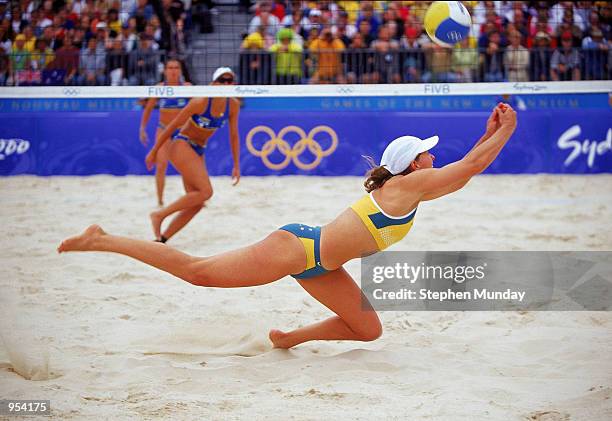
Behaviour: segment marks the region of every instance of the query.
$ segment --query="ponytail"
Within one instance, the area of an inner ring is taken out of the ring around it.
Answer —
[[[375,162],[372,157],[368,156],[362,156],[366,161],[370,167],[370,169],[366,174],[366,179],[364,183],[364,187],[368,193],[380,188],[390,179],[394,176],[385,166],[378,166]],[[400,173],[395,175],[407,175],[412,171],[409,165],[405,170]]]
[[[367,172],[366,177],[367,177],[364,183],[365,190],[369,193],[383,186],[386,181],[393,177],[390,171],[383,166],[377,166],[372,157],[368,156],[364,156],[364,158],[370,166],[370,170]]]

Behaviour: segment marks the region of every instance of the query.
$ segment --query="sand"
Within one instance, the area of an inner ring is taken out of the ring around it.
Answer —
[[[385,334],[375,342],[313,342],[288,350],[272,350],[266,334],[270,328],[291,329],[326,317],[330,314],[289,277],[267,286],[232,290],[198,288],[120,255],[87,253],[56,255],[55,248],[63,238],[81,231],[86,225],[97,222],[109,232],[151,240],[148,216],[155,201],[152,177],[14,177],[0,179],[2,233],[0,295],[0,398],[51,400],[52,419],[295,420],[349,419],[522,420],[612,420],[612,313],[604,312],[381,312]],[[445,198],[422,204],[410,235],[393,250],[612,250],[612,176],[480,176],[463,190]],[[303,177],[245,178],[233,189],[228,178],[214,178],[215,195],[209,204],[172,242],[172,246],[196,255],[209,255],[256,241],[282,224],[292,222],[323,224],[361,195],[360,179]],[[166,198],[176,198],[180,192],[180,178],[170,177]],[[359,280],[359,263],[355,260],[345,266]]]

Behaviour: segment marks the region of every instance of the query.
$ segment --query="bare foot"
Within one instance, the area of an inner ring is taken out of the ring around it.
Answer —
[[[152,227],[156,241],[161,239],[161,225],[164,219],[164,217],[160,215],[159,211],[155,211],[150,213],[150,218]]]
[[[58,253],[73,251],[86,251],[91,250],[92,242],[97,238],[101,236],[106,234],[100,226],[96,225],[90,225],[84,232],[79,235],[67,238],[61,243],[57,249]]]
[[[274,348],[286,349],[290,348],[293,344],[290,344],[288,340],[290,335],[287,333],[274,329],[269,331],[269,338],[273,344]]]

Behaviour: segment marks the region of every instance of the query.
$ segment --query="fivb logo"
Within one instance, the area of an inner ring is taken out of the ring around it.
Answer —
[[[458,42],[463,38],[462,34],[456,31],[450,31],[445,35],[451,40],[456,42],[454,43]]]
[[[440,94],[450,94],[451,90],[451,88],[449,84],[441,84],[438,83],[434,84],[423,84],[424,94],[442,95]]]
[[[148,96],[151,97],[173,97],[174,95],[174,90],[172,86],[151,86],[147,88]]]
[[[586,139],[582,141],[575,138],[581,135],[581,127],[578,125],[574,125],[564,132],[559,138],[557,144],[558,147],[563,150],[568,149],[572,150],[570,154],[564,162],[564,166],[568,166],[573,162],[581,155],[587,155],[587,164],[589,168],[593,167],[595,161],[595,157],[603,155],[608,152],[612,151],[612,129],[608,129],[606,139],[602,141],[597,141]]]

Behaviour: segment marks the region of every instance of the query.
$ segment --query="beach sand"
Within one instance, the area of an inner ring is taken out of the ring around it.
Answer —
[[[199,288],[123,256],[97,253],[56,254],[55,249],[61,240],[96,222],[109,232],[148,240],[152,238],[148,216],[155,202],[153,178],[100,176],[39,178],[20,176],[0,179],[0,217],[4,224],[0,260],[0,398],[51,400],[51,419],[294,420],[352,419],[511,420],[612,420],[612,312],[381,312],[384,335],[374,342],[311,342],[289,350],[273,350],[267,338],[269,328],[290,329],[329,317],[329,311],[309,296],[291,277],[262,287],[228,290]],[[612,250],[612,176],[539,176],[478,176],[461,192],[421,205],[411,233],[391,250]],[[329,221],[363,193],[360,178],[280,177],[244,177],[238,187],[231,187],[229,177],[214,178],[215,195],[207,206],[170,244],[194,255],[209,255],[257,241],[281,225],[292,222],[320,225]],[[169,177],[166,200],[176,199],[181,192],[180,178]],[[359,261],[351,261],[345,267],[359,281]]]

